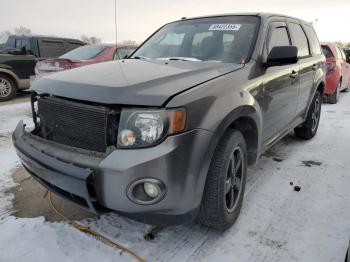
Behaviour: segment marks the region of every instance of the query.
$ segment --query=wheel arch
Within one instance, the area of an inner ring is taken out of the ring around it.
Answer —
[[[229,128],[235,129],[241,132],[245,139],[247,145],[248,157],[248,164],[252,165],[256,163],[260,149],[261,130],[262,124],[261,119],[257,110],[254,106],[250,105],[245,105],[237,108],[230,112],[219,125],[215,131],[216,144],[215,148],[222,137]]]

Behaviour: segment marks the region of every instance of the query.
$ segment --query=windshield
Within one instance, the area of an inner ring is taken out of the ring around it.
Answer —
[[[105,46],[101,46],[87,45],[88,46],[83,46],[75,49],[59,57],[62,58],[76,60],[86,60],[95,58],[95,57],[103,51],[104,51],[106,47]]]
[[[326,57],[327,58],[334,57],[334,56],[331,50],[326,46],[322,46],[322,49],[323,53]]]
[[[249,58],[250,54],[251,48],[254,43],[259,23],[259,18],[254,16],[228,16],[224,17],[219,17],[198,19],[186,20],[172,23],[165,26],[157,32],[135,52],[131,58],[146,59],[178,60],[183,61],[206,61],[232,63],[243,63]]]

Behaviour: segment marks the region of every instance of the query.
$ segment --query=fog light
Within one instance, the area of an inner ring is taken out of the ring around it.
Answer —
[[[151,198],[156,198],[159,194],[159,189],[158,185],[148,182],[145,182],[144,185],[144,190],[147,195]]]
[[[142,205],[151,205],[156,203],[162,200],[166,194],[166,188],[163,182],[157,179],[151,178],[143,178],[133,182],[127,187],[126,192],[128,198],[133,202]]]

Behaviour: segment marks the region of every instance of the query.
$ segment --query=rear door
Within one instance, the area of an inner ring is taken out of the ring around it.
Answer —
[[[268,144],[274,140],[274,138],[294,120],[297,103],[297,98],[299,86],[299,81],[298,76],[299,66],[296,64],[293,65],[275,66],[267,68],[264,77],[265,81],[263,85],[263,91],[256,97],[263,111],[264,126],[263,127],[263,141]],[[274,46],[291,46],[291,41],[286,22],[279,22],[275,21],[270,23],[266,40],[265,47],[266,52],[269,53]]]
[[[295,21],[289,21],[288,26],[290,29],[292,40],[293,45],[298,47],[298,53],[299,63],[298,61],[299,69],[299,75],[300,85],[299,92],[297,98],[298,103],[296,113],[296,115],[302,115],[306,113],[313,91],[314,82],[316,71],[321,65],[321,60],[315,59],[312,54],[311,51],[309,40],[302,25]],[[318,51],[321,52],[321,50]]]

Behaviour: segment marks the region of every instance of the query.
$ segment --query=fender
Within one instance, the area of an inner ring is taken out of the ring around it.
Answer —
[[[249,135],[245,136],[248,148],[248,164],[254,164],[258,157],[258,152],[260,152],[261,139],[262,125],[262,121],[261,114],[259,114],[260,110],[257,103],[252,104],[254,105],[243,105],[238,107],[233,110],[225,117],[217,128],[214,132],[213,138],[211,142],[215,144],[216,149],[217,144],[228,128],[231,127],[234,122],[238,120],[243,118],[245,119],[249,119],[249,123],[247,123],[244,127],[244,123],[239,124],[243,126],[237,126],[236,129],[243,130],[248,129],[250,125],[254,126],[254,133],[256,133],[255,137],[249,137]]]
[[[18,89],[22,89],[20,90],[26,89],[30,87],[30,80],[28,79],[20,79],[16,74],[9,70],[4,68],[0,68],[0,73],[2,73],[6,74],[10,76],[15,80],[15,84],[17,85]],[[4,66],[2,65],[0,65],[0,66]]]
[[[18,86],[20,81],[20,80],[18,76],[16,74],[9,70],[10,69],[11,69],[12,68],[8,66],[3,64],[0,64],[0,73],[4,73],[10,75],[16,82]],[[9,69],[7,69],[8,67]]]
[[[221,138],[229,127],[237,120],[243,117],[246,119],[248,118],[255,124],[257,133],[256,137],[249,140],[246,139],[247,143],[251,143],[251,147],[254,149],[248,152],[248,164],[252,165],[256,163],[258,159],[259,154],[261,145],[261,138],[262,120],[259,116],[259,111],[256,104],[254,105],[243,105],[234,109],[225,117],[221,123],[217,128],[214,133],[209,143],[209,146],[205,155],[200,173],[200,180],[203,185],[200,190],[202,190],[201,195],[203,194],[205,181],[206,181],[212,159],[218,144]]]
[[[314,84],[312,88],[312,93],[311,100],[310,98],[307,106],[307,110],[305,112],[303,117],[304,119],[304,121],[307,117],[308,112],[314,97],[320,85],[323,85],[322,95],[323,95],[325,87],[325,81],[324,74],[322,69],[319,69],[316,73],[315,75]]]

